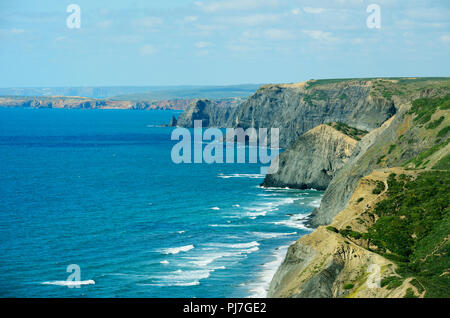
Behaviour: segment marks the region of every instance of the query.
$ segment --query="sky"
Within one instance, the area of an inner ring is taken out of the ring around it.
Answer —
[[[16,0],[0,2],[0,87],[95,86],[129,85],[134,86],[161,85],[223,85],[253,83],[287,83],[324,78],[385,77],[416,76],[450,76],[450,0],[197,0],[149,0],[143,1],[93,0]],[[80,7],[80,28],[69,28],[67,7],[74,3]],[[366,10],[372,4],[379,5],[381,21],[378,28],[368,28],[367,19],[375,12]]]

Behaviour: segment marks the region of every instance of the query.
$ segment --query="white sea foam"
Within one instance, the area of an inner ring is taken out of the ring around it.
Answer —
[[[44,282],[41,284],[45,285],[49,285],[66,286],[70,287],[73,286],[92,285],[96,284],[94,280],[86,280],[84,281],[56,281]]]
[[[181,252],[186,252],[190,250],[195,248],[194,245],[190,244],[192,245],[181,246],[183,247],[170,248],[162,249],[161,252],[165,254],[177,254]]]
[[[164,265],[169,264],[169,261],[165,260],[164,260],[159,263],[164,264],[166,264]]]
[[[278,268],[281,264],[286,254],[289,245],[286,246],[283,246],[277,249],[274,253],[274,260],[263,265],[261,274],[258,277],[256,282],[249,284],[249,289],[252,294],[248,298],[266,298],[267,294],[271,281]]]
[[[219,174],[217,177],[225,179],[234,178],[245,178],[258,179],[266,177],[262,174],[231,174],[229,175]]]
[[[317,199],[309,203],[309,205],[316,208],[320,207],[321,199],[322,198],[318,199]]]
[[[309,228],[304,224],[307,218],[310,214],[293,214],[289,219],[275,222],[273,222],[273,224],[280,225],[288,226],[288,227],[300,229],[305,230],[312,230]]]
[[[225,267],[221,266],[221,267],[211,269],[193,270],[182,270],[180,269],[167,274],[151,277],[157,281],[151,284],[147,284],[145,285],[160,286],[194,286],[200,284],[200,280],[209,278],[211,273],[218,269],[222,269]]]
[[[255,241],[247,243],[230,243],[232,244],[226,243],[210,243],[206,245],[211,246],[230,248],[243,249],[259,246],[259,243]]]
[[[240,224],[210,224],[207,226],[214,227],[241,227],[245,225]]]
[[[235,204],[235,205],[232,206],[234,207],[240,207],[240,205],[239,204]]]
[[[181,230],[183,231],[177,231],[178,234],[182,234],[186,232],[187,231]]]
[[[218,207],[212,207],[211,210],[220,210],[220,208]]]
[[[270,239],[280,237],[293,235],[297,235],[298,234],[297,232],[283,233],[265,232],[252,232],[252,234],[263,239]]]

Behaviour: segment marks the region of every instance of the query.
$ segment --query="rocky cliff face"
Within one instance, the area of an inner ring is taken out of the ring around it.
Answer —
[[[226,112],[209,104],[201,112],[199,105],[192,105],[182,116],[182,124],[190,125],[193,119],[204,119],[204,125],[223,127],[262,128],[280,128],[280,144],[283,148],[289,145],[305,132],[321,124],[332,122],[341,122],[358,129],[371,130],[379,126],[396,112],[396,106],[394,102],[382,96],[373,96],[369,94],[375,82],[370,80],[344,80],[346,81],[329,82],[312,81],[295,84],[266,85],[257,90],[253,95],[236,108]]]
[[[312,234],[303,237],[290,247],[284,261],[273,278],[268,297],[404,297],[408,292],[420,297],[424,297],[424,291],[410,278],[402,279],[402,283],[393,287],[371,287],[369,269],[374,265],[379,268],[378,279],[397,277],[396,266],[394,262],[378,254],[376,248],[359,236],[375,224],[377,218],[372,209],[380,201],[387,198],[388,185],[386,181],[391,173],[415,177],[419,172],[431,169],[448,169],[450,122],[448,101],[450,89],[450,81],[444,80],[433,82],[419,81],[421,82],[407,81],[401,85],[396,80],[375,85],[375,92],[390,96],[398,109],[397,113],[379,127],[364,136],[354,149],[352,155],[335,174],[326,190],[320,206],[313,214],[311,224],[318,227]],[[377,183],[383,183],[382,191],[374,192]],[[435,98],[430,102],[422,102],[419,98]],[[343,235],[343,230],[349,232],[349,236]],[[289,165],[296,166],[291,161]]]
[[[195,100],[189,105],[188,109],[179,116],[177,120],[177,125],[181,127],[185,127],[190,128],[194,127],[194,120],[202,120],[203,127],[212,127],[216,126],[220,127],[230,118],[230,114],[234,111],[234,107],[226,106],[221,106],[213,101],[209,100]]]
[[[334,297],[367,298],[403,297],[409,288],[417,295],[421,294],[416,287],[410,284],[411,278],[404,279],[401,284],[394,288],[380,285],[382,278],[397,276],[397,267],[395,263],[376,253],[367,249],[367,243],[362,240],[348,238],[332,230],[349,228],[363,232],[374,223],[374,218],[368,211],[368,207],[373,206],[386,197],[386,190],[378,195],[372,192],[377,182],[385,182],[391,172],[411,174],[412,173],[399,169],[381,169],[360,180],[347,206],[335,219],[330,227],[321,226],[312,233],[301,238],[289,248],[285,260],[276,273],[271,283],[268,297],[275,297],[330,298]]]
[[[336,172],[341,168],[351,155],[357,143],[357,141],[328,125],[319,125],[301,136],[284,152],[279,157],[279,168],[278,173],[267,175],[262,185],[268,187],[286,187],[303,189],[312,188],[319,190],[325,190]]]
[[[398,113],[387,121],[380,127],[372,131],[364,137],[358,144],[351,157],[335,175],[331,181],[324,194],[320,207],[313,212],[310,224],[314,226],[330,224],[339,211],[345,207],[353,192],[359,180],[363,177],[371,173],[375,168],[390,167],[394,167],[402,164],[433,145],[436,139],[431,133],[431,130],[414,125],[411,113],[410,115],[411,104],[410,100],[404,100],[397,98],[396,103],[399,109]],[[442,95],[442,91],[440,88],[414,93],[412,99],[423,97]],[[446,91],[450,90],[449,86]]]

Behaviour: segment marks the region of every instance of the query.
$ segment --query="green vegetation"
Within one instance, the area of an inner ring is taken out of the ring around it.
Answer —
[[[411,289],[413,288],[408,288],[406,293],[404,297],[405,298],[419,298],[413,293],[415,292]]]
[[[346,237],[350,237],[356,239],[360,239],[362,236],[362,234],[356,231],[353,231],[351,227],[349,226],[347,226],[346,229],[343,229],[339,230],[339,232],[342,236]]]
[[[335,122],[331,123],[326,124],[332,127],[346,135],[354,139],[359,141],[362,137],[368,133],[368,132],[364,130],[360,130],[356,128],[352,127],[340,122]]]
[[[448,154],[440,160],[434,167],[433,165],[433,169],[440,170],[450,170],[450,154]]]
[[[422,165],[423,162],[424,164],[424,160],[436,152],[443,148],[449,143],[450,139],[447,139],[447,140],[436,145],[424,151],[414,158],[411,159],[404,164],[404,166],[408,165],[409,163],[413,163],[415,166],[417,168]]]
[[[417,288],[417,290],[421,295],[425,290],[424,288],[417,279],[414,279],[410,281],[410,284]]]
[[[363,197],[362,197],[358,199],[357,202],[358,203],[362,202],[364,199]]]
[[[420,124],[424,124],[430,121],[432,116],[438,108],[443,109],[448,109],[450,102],[450,94],[448,94],[442,98],[425,98],[417,99],[413,101],[411,111],[410,109],[410,114],[416,114],[414,121]]]
[[[330,226],[325,227],[327,228],[327,230],[337,233],[339,233],[338,229],[335,229],[337,228]]]
[[[304,95],[304,101],[311,106],[313,105],[313,100],[321,100],[326,101],[328,98],[328,94],[324,91],[320,90],[316,90],[311,93],[312,94],[307,95]]]
[[[344,289],[349,290],[354,288],[354,284],[350,283],[344,285]]]
[[[431,122],[424,127],[427,129],[434,129],[438,127],[443,121],[445,118],[446,117],[442,116],[440,118]]]
[[[355,81],[370,80],[374,78],[368,78],[366,79],[327,79],[311,80],[307,82],[307,87],[308,89],[312,88],[316,86],[330,84],[334,84],[349,81]]]
[[[382,279],[380,285],[382,287],[386,287],[387,289],[391,289],[396,288],[402,285],[404,280],[404,278],[397,276],[390,276]]]
[[[387,155],[383,155],[379,157],[377,161],[377,164],[379,164],[383,161],[386,156]]]
[[[347,99],[347,95],[344,93],[340,95],[339,98],[340,100],[344,100]]]
[[[374,251],[396,262],[398,266],[397,273],[401,275],[403,279],[407,277],[413,277],[426,291],[426,297],[450,297],[450,276],[449,272],[450,266],[450,243],[448,239],[450,228],[450,176],[450,172],[428,171],[420,174],[416,179],[403,175],[397,177],[394,173],[388,177],[388,198],[380,202],[375,206],[374,213],[379,217],[375,224],[362,236],[378,248]],[[382,281],[382,285],[395,286],[401,284],[396,278],[387,278]]]
[[[393,153],[391,152],[394,151],[397,146],[394,144],[392,144],[389,149],[388,154],[389,154]]]
[[[438,132],[437,137],[440,138],[444,137],[450,130],[450,126],[446,126],[446,127],[442,129]]]
[[[374,194],[379,194],[385,190],[385,186],[384,182],[380,181],[378,181],[377,180],[376,187],[372,192]]]

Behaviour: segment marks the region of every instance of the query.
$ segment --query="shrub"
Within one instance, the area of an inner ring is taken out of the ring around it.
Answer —
[[[437,137],[441,138],[445,136],[450,130],[450,126],[447,126],[445,127],[438,132]]]
[[[344,289],[349,290],[354,288],[354,284],[350,283],[344,285]]]
[[[382,279],[380,285],[381,287],[385,287],[385,285],[387,289],[391,289],[396,288],[402,285],[404,278],[396,276],[389,276],[391,277],[386,277]]]
[[[427,129],[434,129],[438,127],[442,122],[445,119],[444,116],[441,116],[440,118],[431,122],[424,127]]]
[[[394,149],[395,151],[396,145],[394,144],[392,144],[389,149],[388,154],[391,154]]]
[[[411,283],[419,290],[425,291],[425,297],[450,297],[449,283],[450,275],[443,275],[450,267],[450,243],[447,239],[450,226],[450,180],[450,173],[446,171],[429,171],[419,174],[415,179],[406,177],[388,177],[388,198],[377,203],[373,211],[378,217],[374,225],[369,228],[366,236],[372,245],[377,246],[376,252],[392,260],[398,265],[397,272],[402,278],[393,276],[382,280],[382,286],[393,288],[400,286],[405,277],[414,277],[417,281]],[[422,289],[419,288],[419,281]]]
[[[413,288],[408,288],[406,292],[404,297],[402,298],[419,298],[413,293],[415,292],[411,289]]]
[[[372,193],[375,194],[379,194],[385,190],[385,186],[384,182],[380,181],[377,181],[377,183],[375,189],[373,189]]]
[[[325,227],[327,228],[327,230],[337,233],[339,233],[338,229],[335,229],[337,228],[330,226]]]

